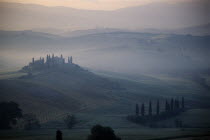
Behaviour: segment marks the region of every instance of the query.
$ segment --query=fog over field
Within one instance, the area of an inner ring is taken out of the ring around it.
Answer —
[[[167,3],[162,2],[158,3],[153,3],[140,6],[119,9],[111,11],[89,10],[76,9],[65,7],[49,7],[31,4],[5,3],[0,3],[0,18],[3,19],[0,23],[0,29],[5,30],[19,30],[14,32],[0,31],[1,64],[1,68],[13,66],[17,64],[22,66],[28,63],[31,58],[37,56],[45,56],[45,54],[50,53],[73,55],[75,61],[86,67],[91,67],[95,69],[117,71],[132,72],[154,70],[156,71],[165,69],[169,70],[178,69],[195,69],[208,66],[207,58],[209,54],[209,36],[202,37],[186,35],[188,34],[197,35],[209,35],[209,30],[210,17],[209,12],[210,6],[209,2],[204,0],[203,2],[193,1],[189,2]],[[182,36],[172,34],[172,33],[183,34]],[[148,34],[143,32],[148,32],[153,34]],[[13,59],[18,60],[14,63]]]
[[[1,65],[10,67],[23,66],[27,64],[34,57],[39,60],[39,54],[44,57],[47,53],[51,54],[54,53],[58,55],[62,54],[66,56],[73,55],[75,62],[85,67],[100,70],[129,73],[154,72],[180,71],[195,70],[200,70],[207,69],[209,65],[208,57],[209,55],[209,40],[210,36],[198,36],[184,35],[162,34],[155,34],[135,32],[127,32],[123,31],[119,32],[114,31],[112,32],[99,33],[84,35],[73,37],[65,37],[43,33],[28,31],[19,31],[11,32],[1,31],[1,58]]]
[[[176,0],[172,1],[164,0],[153,1],[143,0],[134,0],[130,1],[112,0],[107,1],[103,0],[91,1],[82,0],[54,1],[44,1],[8,0],[10,1],[0,0],[0,139],[7,139],[14,140],[55,139],[55,133],[58,140],[64,135],[64,139],[81,140],[101,140],[107,136],[106,140],[121,140],[149,140],[172,139],[181,140],[187,138],[209,139],[210,128],[210,102],[210,63],[209,59],[210,53],[210,2],[206,0]],[[82,9],[74,9],[78,6]],[[69,7],[72,3],[73,8]],[[107,5],[100,5],[102,3]]]

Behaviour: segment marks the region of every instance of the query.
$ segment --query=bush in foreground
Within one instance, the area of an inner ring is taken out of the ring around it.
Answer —
[[[14,102],[1,102],[0,105],[0,129],[11,129],[11,125],[15,125],[17,123],[17,119],[22,117],[22,110],[20,109],[18,104]]]
[[[92,127],[91,131],[91,135],[89,135],[87,140],[121,140],[120,138],[116,136],[113,129],[109,127],[104,127],[100,125],[96,125]]]
[[[65,119],[64,120],[65,124],[66,124],[68,129],[71,129],[79,122],[75,119],[77,118],[73,115],[67,115]]]

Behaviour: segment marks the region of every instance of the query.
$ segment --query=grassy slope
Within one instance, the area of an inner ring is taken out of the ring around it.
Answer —
[[[52,116],[54,119],[58,115],[65,112],[69,111],[73,111],[79,107],[79,103],[71,97],[67,97],[58,91],[56,90],[35,84],[29,83],[25,81],[19,80],[1,80],[0,82],[1,96],[1,100],[14,101],[18,102],[23,110],[28,113],[36,113],[42,121],[45,121],[49,119],[48,117]]]
[[[181,120],[182,120],[183,126],[191,128],[195,127],[200,128],[198,127],[203,128],[201,127],[209,128],[210,126],[210,110],[208,109],[192,109],[190,110],[189,110],[173,118],[159,122],[159,124],[167,124],[164,126],[172,127],[170,126],[174,126],[174,122],[176,119]]]
[[[197,107],[203,102],[203,105],[209,98],[209,96],[201,94],[203,89],[194,83],[183,79],[173,79],[169,77],[165,78],[156,76],[125,76],[113,74],[106,74],[96,73],[101,76],[98,76],[82,69],[76,70],[72,69],[71,71],[67,70],[54,70],[38,72],[34,72],[33,78],[17,78],[23,75],[22,73],[5,73],[0,75],[1,80],[0,81],[1,96],[0,100],[13,100],[18,102],[25,112],[32,112],[37,114],[42,123],[52,120],[61,120],[64,115],[68,113],[76,113],[80,119],[86,121],[79,127],[86,127],[96,123],[109,124],[110,120],[114,120],[116,123],[115,127],[122,127],[126,126],[137,127],[134,124],[124,121],[125,115],[134,113],[134,104],[137,103],[147,102],[150,100],[156,101],[158,99],[162,100],[161,107],[164,107],[165,99],[184,95],[190,104],[195,102]]]
[[[111,126],[120,137],[124,140],[148,140],[161,138],[165,138],[190,135],[194,136],[208,134],[209,129],[174,129],[170,128],[158,129],[151,129],[129,122],[125,119],[126,115],[134,112],[133,104],[136,102],[147,102],[150,98],[155,99],[163,99],[176,95],[186,95],[186,99],[193,99],[193,101],[199,101],[195,95],[200,95],[202,88],[190,81],[182,79],[162,76],[137,76],[134,78],[130,76],[125,77],[116,75],[104,75],[97,76],[86,71],[76,72],[63,72],[49,71],[42,73],[36,73],[33,78],[17,78],[23,75],[22,73],[5,73],[0,76],[1,77],[0,84],[1,96],[0,100],[14,100],[18,101],[26,112],[35,112],[43,123],[45,126],[49,120],[55,120],[61,121],[64,114],[68,112],[74,112],[79,120],[81,121],[76,127],[76,129],[70,130],[63,129],[64,139],[85,140],[89,133],[89,128],[98,123],[107,126]],[[54,139],[56,129],[47,130],[47,129],[42,130],[28,131],[20,131],[16,130],[12,131],[0,131],[0,139],[11,140],[15,140]],[[185,125],[203,127],[210,126],[210,111],[207,109],[192,109],[176,117],[182,120]],[[175,118],[161,122],[162,123],[171,123]],[[210,137],[196,137],[196,139],[207,139]],[[56,125],[52,123],[52,128]]]
[[[157,98],[169,98],[173,97],[174,98],[184,96],[187,100],[185,101],[189,102],[186,104],[190,106],[188,107],[209,107],[209,103],[208,105],[210,95],[207,93],[209,93],[209,89],[207,89],[195,81],[189,78],[179,76],[175,76],[167,74],[153,74],[147,75],[149,74],[141,75],[123,74],[108,72],[96,72],[98,75],[108,77],[114,78],[121,79],[125,82],[126,81],[136,83],[142,86],[140,90],[140,91],[144,90],[145,93],[150,96],[152,95],[156,96],[160,96]],[[205,78],[209,78],[206,75]],[[210,79],[206,79],[207,82]]]

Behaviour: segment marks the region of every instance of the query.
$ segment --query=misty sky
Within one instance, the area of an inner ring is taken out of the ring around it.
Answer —
[[[39,4],[47,6],[66,6],[79,9],[83,9],[98,10],[113,10],[121,8],[130,7],[139,5],[143,5],[156,2],[160,2],[173,3],[185,1],[199,1],[197,0],[0,0],[0,2],[9,2],[24,3]]]
[[[32,56],[39,56],[43,54],[55,52],[71,52],[67,56],[72,55],[79,59],[78,64],[96,69],[99,67],[105,70],[110,70],[117,71],[123,69],[135,71],[153,69],[158,65],[162,68],[167,64],[169,69],[174,69],[174,67],[202,67],[195,64],[199,64],[209,56],[203,48],[208,48],[200,42],[194,44],[201,51],[199,54],[197,50],[188,49],[185,56],[182,55],[183,53],[180,47],[182,43],[187,47],[193,46],[193,43],[187,46],[182,42],[170,42],[171,37],[159,36],[144,39],[145,35],[132,34],[128,33],[124,34],[109,34],[107,37],[105,33],[98,36],[91,35],[86,38],[73,38],[70,42],[65,38],[56,37],[53,35],[47,35],[39,32],[60,34],[65,36],[71,38],[72,31],[79,30],[101,28],[104,33],[108,29],[121,29],[118,31],[141,31],[148,28],[157,29],[164,29],[162,31],[169,29],[177,29],[210,23],[209,6],[205,3],[209,0],[0,0],[0,2],[8,2],[40,4],[50,6],[67,6],[82,9],[113,10],[125,7],[137,6],[138,7],[124,9],[113,11],[97,11],[75,10],[70,8],[56,7],[51,8],[35,5],[31,5],[0,3],[0,19],[4,19],[0,21],[0,30],[32,30],[21,32],[1,32],[0,45],[0,67],[4,67],[10,69],[8,64],[22,66],[26,64],[30,61]],[[78,31],[79,36],[84,35],[90,31]],[[133,63],[137,60],[141,60],[140,63]],[[172,41],[180,38],[175,36]],[[181,38],[185,39],[189,37],[182,36]],[[152,5],[138,6],[139,5],[150,4]],[[156,46],[153,50],[150,46]],[[178,48],[175,54],[174,48]],[[61,41],[53,42],[57,39]],[[157,4],[154,2],[163,2]],[[201,65],[207,66],[206,63]],[[166,3],[174,3],[172,4],[164,4]],[[131,47],[135,48],[131,51]],[[112,49],[116,49],[115,53]],[[144,48],[146,43],[147,48]],[[152,45],[147,47],[147,44]],[[178,2],[185,2],[181,4]],[[201,39],[195,38],[199,41]]]

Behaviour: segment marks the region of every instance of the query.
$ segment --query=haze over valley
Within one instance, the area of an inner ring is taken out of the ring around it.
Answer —
[[[56,0],[52,3],[46,0],[44,5],[39,1],[28,3],[30,1],[18,0],[7,2],[1,0],[0,6],[0,113],[7,114],[10,106],[15,106],[19,116],[12,121],[7,117],[0,116],[0,139],[33,139],[37,138],[44,139],[54,139],[54,133],[59,129],[64,133],[64,139],[92,140],[91,136],[95,127],[97,128],[110,125],[123,140],[156,140],[160,138],[169,139],[190,137],[209,138],[210,116],[209,110],[210,106],[210,63],[209,59],[210,53],[210,3],[206,0],[199,1],[195,0],[177,0],[173,2],[165,0],[157,2],[144,0],[128,1],[109,0],[107,4],[104,0],[92,1],[86,1],[82,0],[77,3],[73,0],[66,2],[66,6],[55,5]],[[74,1],[74,8],[68,6]],[[112,129],[104,127],[104,130],[109,130],[113,133]],[[108,5],[102,5],[96,8],[101,2]],[[11,128],[15,131],[1,130]],[[108,6],[112,1],[114,6]],[[134,6],[134,2],[141,3]],[[91,127],[91,135],[88,134]],[[31,117],[34,122],[30,123]],[[121,3],[118,7],[116,3]],[[81,9],[76,9],[79,5]]]

